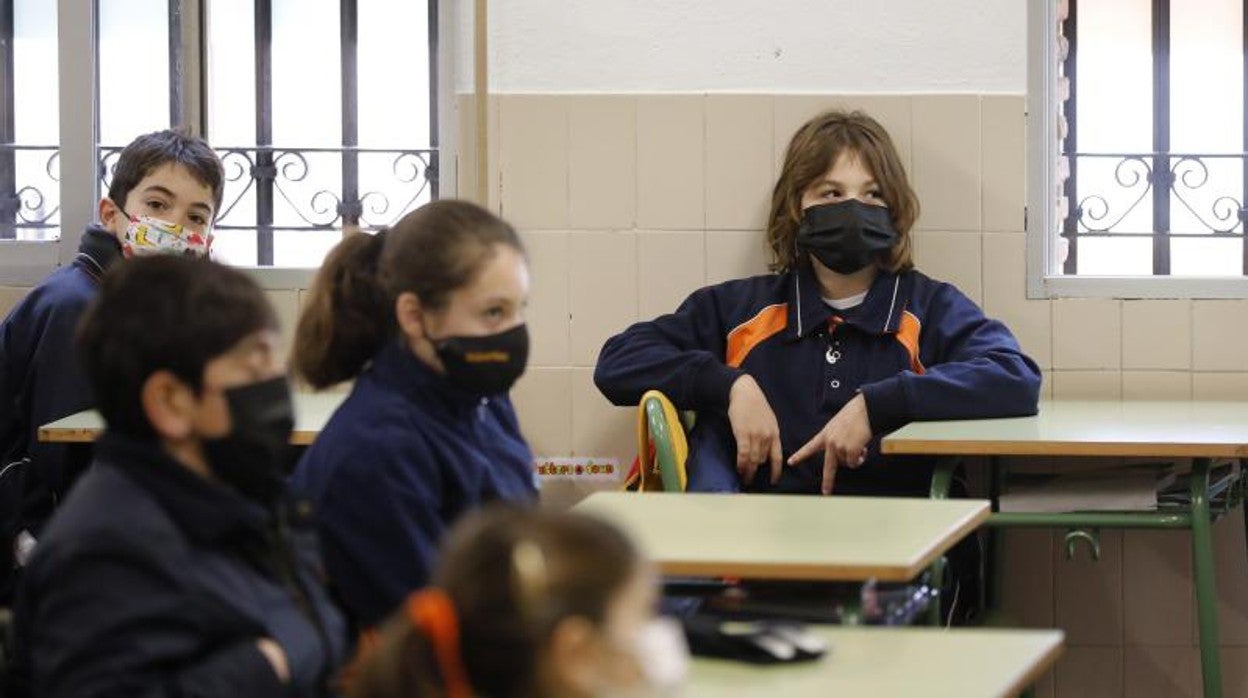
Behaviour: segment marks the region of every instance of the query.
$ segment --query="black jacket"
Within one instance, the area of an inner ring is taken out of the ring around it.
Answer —
[[[741,483],[736,468],[736,443],[727,414],[730,388],[742,374],[755,378],[778,419],[783,457],[789,457],[814,436],[857,394],[862,393],[874,435],[863,467],[840,470],[835,481],[837,494],[871,495],[902,494],[927,496],[931,475],[931,460],[883,456],[878,438],[912,421],[1005,417],[1036,414],[1041,380],[1040,368],[1023,353],[1007,326],[986,317],[976,304],[950,284],[937,281],[917,271],[878,274],[859,306],[835,311],[823,298],[811,265],[805,263],[792,271],[725,282],[696,291],[673,313],[635,324],[605,343],[594,373],[595,384],[614,405],[635,405],[647,389],[661,390],[681,409],[697,411],[699,420],[689,436],[688,489],[692,491],[755,491],[793,493],[819,493],[823,469],[822,451],[783,471],[779,482],[770,484],[768,468],[759,468],[753,481]]]
[[[291,480],[291,491],[314,504],[327,570],[352,620],[365,627],[380,624],[411,591],[427,585],[446,531],[463,515],[494,499],[527,504],[537,499],[531,452],[521,434],[515,412],[506,393],[484,399],[457,388],[418,359],[396,340],[385,344],[301,460]]]
[[[155,444],[106,433],[97,444],[95,460],[44,530],[19,590],[15,619],[17,638],[16,677],[39,697],[182,696],[235,698],[326,695],[329,681],[345,650],[344,623],[324,592],[312,537],[285,524],[285,514],[268,512],[223,485],[203,479],[165,456]],[[293,680],[283,688],[255,642],[264,636],[276,640],[287,653]]]
[[[24,529],[37,537],[56,504],[85,465],[85,457],[76,463],[67,444],[39,443],[35,437],[40,426],[91,407],[95,404],[73,348],[77,322],[97,293],[102,273],[122,258],[121,249],[113,233],[94,225],[84,232],[78,253],[72,264],[54,272],[28,294],[0,324],[0,605],[11,603],[14,537]]]

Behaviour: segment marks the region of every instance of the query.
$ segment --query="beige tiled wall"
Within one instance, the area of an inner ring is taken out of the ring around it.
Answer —
[[[290,349],[295,327],[305,291],[297,290],[281,290],[277,291],[266,291],[266,295],[275,308],[281,328],[283,353]],[[10,311],[28,292],[29,288],[7,287],[0,286],[0,318],[6,317]]]
[[[629,96],[499,95],[492,110],[494,207],[524,230],[536,279],[530,313],[534,341],[533,365],[514,394],[528,438],[539,455],[634,457],[633,411],[608,405],[592,386],[592,365],[604,339],[635,321],[673,310],[693,288],[767,270],[762,234],[770,193],[790,135],[805,119],[830,106],[864,108],[891,130],[924,208],[915,232],[917,266],[933,276],[951,281],[1009,326],[1045,373],[1045,396],[1072,398],[1245,398],[1248,386],[1248,301],[1131,301],[1088,299],[1028,300],[1025,296],[1024,190],[1025,186],[1024,98],[1020,95],[857,95],[633,95]],[[1065,627],[1070,647],[1055,671],[1040,684],[1041,696],[1185,696],[1199,693],[1199,657],[1194,638],[1190,555],[1184,535],[1161,532],[1102,532],[1102,561],[1092,563],[1083,548],[1068,562],[1060,536],[1041,530],[1008,532],[1004,600],[1007,611],[1026,625]],[[1248,569],[1242,523],[1235,519],[1216,525],[1227,695],[1248,695]],[[559,482],[549,497],[561,505],[587,490]]]
[[[0,317],[6,317],[11,310],[25,295],[29,289],[16,287],[0,287]]]

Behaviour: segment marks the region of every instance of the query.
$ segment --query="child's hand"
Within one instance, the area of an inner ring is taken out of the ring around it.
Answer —
[[[276,676],[282,684],[290,683],[290,671],[287,656],[282,647],[274,640],[268,637],[256,639],[256,646],[271,666]]]
[[[734,382],[730,390],[728,415],[737,447],[736,465],[743,484],[751,483],[759,466],[764,461],[769,462],[771,473],[770,481],[773,485],[780,477],[783,460],[777,420],[763,392],[751,376],[743,375]]]
[[[824,454],[824,465],[821,492],[825,495],[831,494],[837,469],[841,465],[856,469],[865,462],[867,445],[872,437],[872,433],[865,399],[860,393],[851,400],[808,442],[789,458],[788,465],[794,465],[822,450]]]

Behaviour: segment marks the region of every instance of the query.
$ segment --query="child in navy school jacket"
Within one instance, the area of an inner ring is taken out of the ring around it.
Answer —
[[[697,290],[672,314],[636,324],[606,342],[598,361],[594,381],[615,405],[635,404],[647,389],[662,389],[680,409],[697,411],[688,469],[690,490],[874,494],[919,494],[927,492],[931,465],[880,455],[877,439],[911,421],[1025,415],[1036,413],[1041,374],[1004,325],[991,319],[957,289],[913,270],[911,228],[918,215],[918,203],[887,131],[866,114],[831,111],[809,121],[793,136],[774,192],[767,235],[774,274],[727,282]]]
[[[1004,325],[989,318],[954,286],[931,279],[913,268],[911,230],[920,209],[891,138],[879,123],[861,112],[830,111],[811,119],[792,137],[773,196],[767,234],[774,274],[731,281],[697,290],[672,314],[635,324],[605,343],[596,366],[595,383],[617,405],[635,405],[646,390],[661,389],[680,409],[697,411],[697,422],[689,437],[688,486],[689,490],[876,495],[926,495],[933,469],[929,458],[886,458],[879,452],[879,438],[911,421],[1028,415],[1036,413],[1041,374]],[[960,591],[972,596],[979,584],[976,542],[969,538],[949,555],[956,582],[944,599],[953,610]]]
[[[366,629],[384,619],[412,591],[427,584],[443,534],[461,515],[492,499],[529,503],[537,497],[531,456],[507,393],[525,368],[529,342],[523,314],[529,291],[528,267],[521,243],[512,227],[484,209],[466,202],[446,200],[428,204],[402,218],[393,228],[374,235],[347,236],[328,257],[319,274],[295,336],[294,369],[316,388],[355,378],[353,389],[300,461],[292,478],[293,490],[313,504],[329,576],[355,622]]]
[[[36,540],[41,527],[85,463],[74,463],[67,445],[39,443],[36,437],[38,427],[93,406],[90,391],[76,359],[73,338],[78,320],[96,294],[102,273],[123,257],[161,252],[206,256],[211,242],[211,225],[222,198],[223,175],[219,158],[203,140],[170,129],[140,136],[121,151],[107,195],[98,204],[99,224],[90,225],[83,233],[78,252],[70,265],[55,271],[29,293],[0,324],[0,605],[7,604],[12,594],[12,571]]]
[[[258,285],[246,273],[204,260],[159,255],[118,265],[104,277],[98,297],[84,315],[77,338],[84,369],[108,429],[96,443],[93,461],[46,526],[20,586],[14,615],[15,643],[11,694],[47,698],[189,696],[216,698],[327,697],[346,644],[345,625],[325,589],[312,532],[284,496],[286,450],[293,423],[293,405],[279,345],[277,317]]]

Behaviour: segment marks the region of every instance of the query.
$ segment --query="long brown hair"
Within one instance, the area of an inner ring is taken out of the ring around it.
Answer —
[[[467,201],[443,200],[429,203],[404,216],[393,227],[373,235],[354,233],[345,237],[328,255],[312,284],[309,300],[297,324],[292,361],[295,371],[314,387],[323,388],[354,377],[397,330],[393,303],[400,293],[414,292],[424,307],[436,310],[445,307],[452,292],[471,283],[500,244],[523,252],[523,246],[514,228],[487,210]]]
[[[350,681],[349,698],[404,698],[445,695],[445,675],[463,673],[474,694],[502,698],[532,698],[538,691],[538,658],[558,622],[572,616],[584,617],[598,626],[604,623],[610,603],[638,572],[641,558],[632,543],[616,528],[600,520],[577,513],[514,509],[498,505],[470,516],[450,533],[433,585],[451,601],[458,625],[460,666],[448,668],[434,650],[437,639],[420,630],[403,611],[385,625],[375,646],[363,651]]]
[[[919,214],[919,201],[909,183],[900,157],[888,132],[874,119],[863,112],[831,110],[814,117],[799,128],[790,141],[780,175],[774,188],[767,230],[767,240],[772,256],[769,267],[773,271],[787,271],[795,268],[798,261],[795,240],[802,213],[802,194],[833,166],[843,154],[856,155],[875,178],[900,238],[882,261],[882,266],[893,273],[913,268],[911,230]]]

